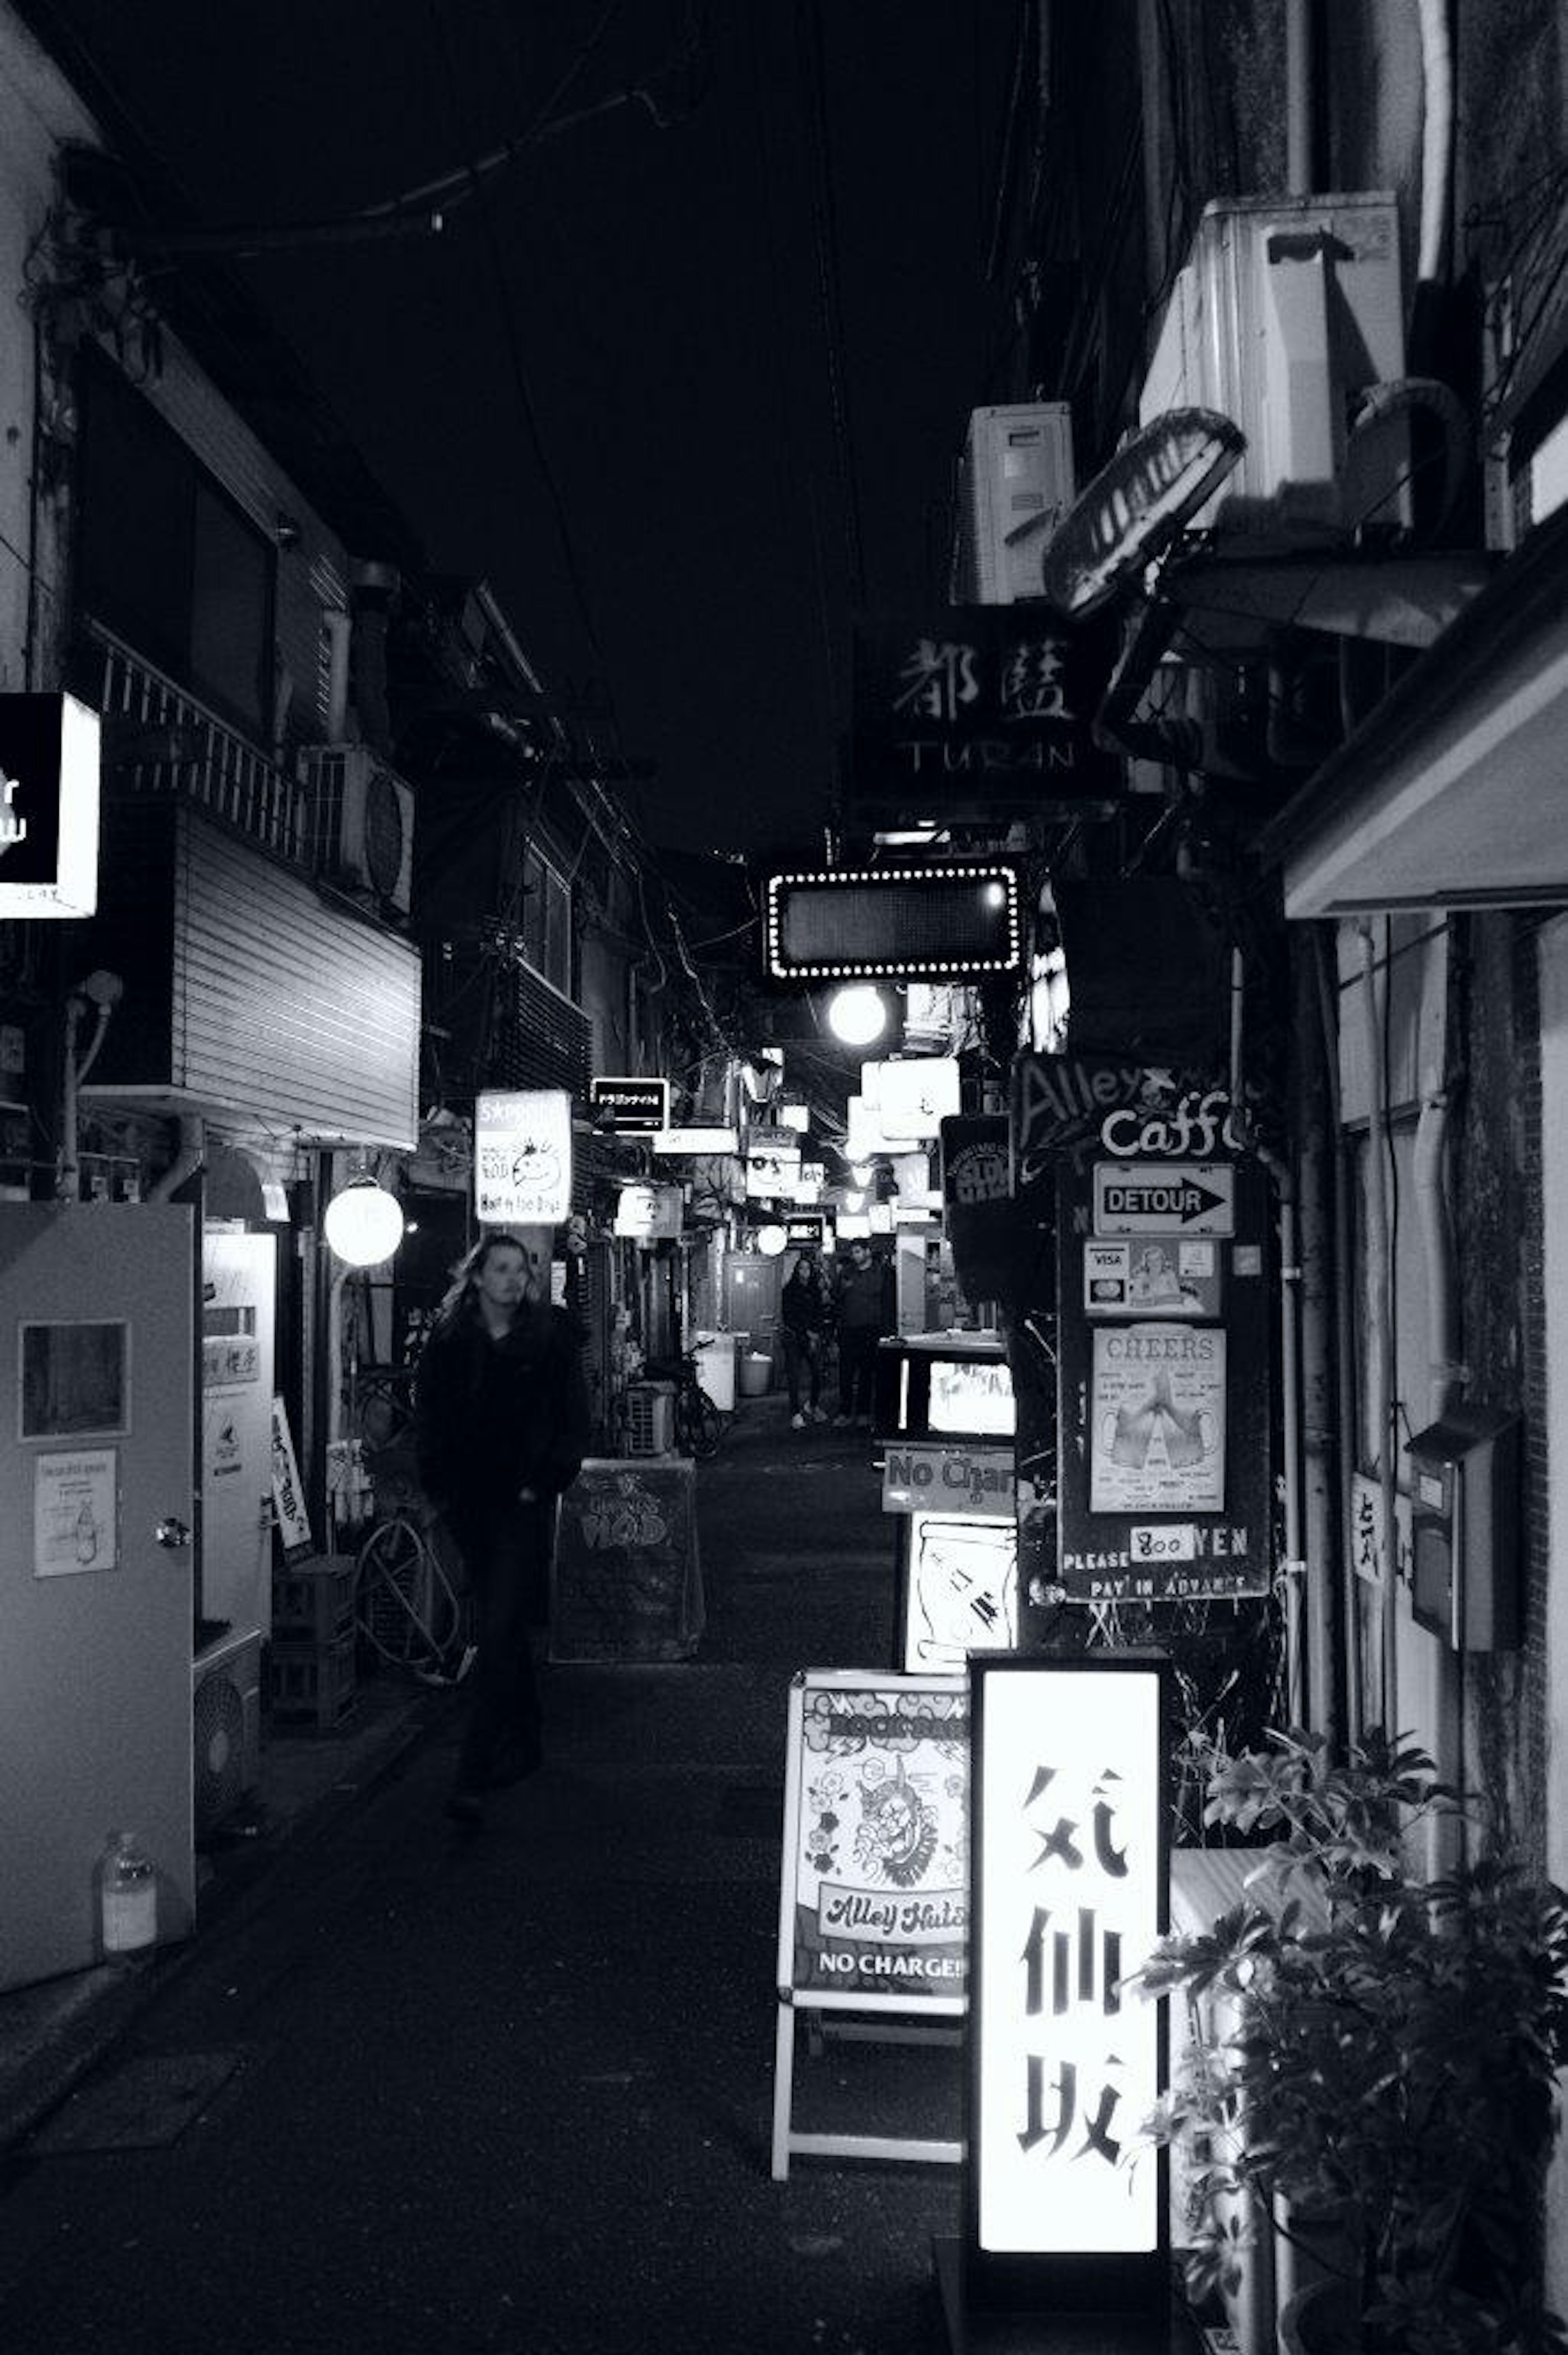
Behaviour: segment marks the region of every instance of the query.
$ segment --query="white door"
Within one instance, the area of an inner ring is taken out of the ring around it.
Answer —
[[[0,1989],[86,1967],[97,1959],[95,1867],[111,1828],[136,1830],[157,1866],[160,1938],[186,1935],[194,1916],[192,1665],[194,1605],[193,1213],[175,1205],[0,1205]]]
[[[207,1231],[202,1250],[203,1450],[200,1589],[202,1615],[240,1633],[257,1630],[267,1636],[270,1629],[271,1426],[276,1246],[272,1236]]]

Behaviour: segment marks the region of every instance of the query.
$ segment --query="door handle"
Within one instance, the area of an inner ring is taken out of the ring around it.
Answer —
[[[154,1533],[156,1543],[166,1550],[178,1550],[187,1547],[191,1540],[192,1532],[188,1525],[175,1516],[171,1516],[156,1523]]]

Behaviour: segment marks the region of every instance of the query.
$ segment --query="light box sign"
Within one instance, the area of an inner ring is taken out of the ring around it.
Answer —
[[[967,1518],[950,1513],[917,1510],[908,1513],[901,1530],[902,1606],[900,1613],[902,1667],[912,1673],[963,1674],[969,1654],[977,1650],[1012,1651],[1019,1642],[1016,1529],[1012,1518]]]
[[[739,1134],[737,1129],[714,1126],[666,1129],[652,1136],[650,1149],[656,1154],[673,1156],[734,1156],[739,1151]]]
[[[651,1135],[668,1131],[671,1085],[667,1078],[597,1075],[589,1080],[589,1104],[597,1127],[612,1134]]]
[[[943,1119],[959,1114],[960,1103],[959,1066],[956,1058],[927,1056],[863,1064],[862,1094],[886,1137],[936,1140]]]
[[[59,693],[0,694],[0,919],[90,917],[97,910],[100,820],[101,730],[99,715],[69,695]]]
[[[1170,2298],[1164,2157],[1139,2142],[1139,2129],[1162,2088],[1164,2009],[1122,1993],[1167,1927],[1169,1859],[1165,1791],[1170,1709],[1167,1664],[1160,1656],[1123,1651],[1065,1661],[1042,1655],[974,1656],[969,1665],[974,1746],[970,2108],[965,2191],[965,2284],[977,2306],[1162,2308]]]
[[[571,1099],[565,1090],[481,1092],[476,1096],[474,1140],[475,1214],[481,1224],[509,1226],[554,1225],[563,1222],[570,1212],[572,1178]]]

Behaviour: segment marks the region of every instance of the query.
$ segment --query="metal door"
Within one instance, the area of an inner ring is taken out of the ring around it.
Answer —
[[[267,1636],[270,1627],[271,1427],[276,1247],[273,1236],[207,1231],[203,1238],[203,1436],[201,1551],[201,1605],[204,1617],[241,1632],[258,1630]]]
[[[0,1989],[87,1967],[98,1957],[95,1866],[111,1828],[135,1829],[158,1867],[160,1939],[187,1934],[194,1916],[192,1716],[194,1456],[191,1211],[173,1205],[0,1205]]]

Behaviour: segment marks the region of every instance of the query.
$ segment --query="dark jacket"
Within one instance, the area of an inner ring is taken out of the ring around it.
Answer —
[[[433,1328],[418,1361],[415,1388],[415,1433],[420,1482],[430,1501],[457,1521],[482,1519],[510,1504],[524,1486],[547,1501],[575,1480],[588,1445],[592,1422],[577,1324],[564,1310],[532,1302],[521,1308],[510,1332],[501,1340],[491,1339],[475,1311],[443,1319]]]
[[[780,1295],[780,1317],[785,1329],[805,1337],[824,1331],[831,1321],[831,1304],[825,1285],[816,1274],[804,1279],[798,1267],[782,1287]]]
[[[890,1267],[873,1257],[863,1269],[850,1263],[840,1277],[835,1297],[836,1323],[841,1335],[886,1334],[891,1330],[895,1314],[894,1289]]]

